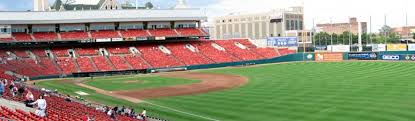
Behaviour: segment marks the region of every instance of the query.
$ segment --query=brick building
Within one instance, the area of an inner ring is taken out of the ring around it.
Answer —
[[[341,34],[346,31],[351,31],[352,33],[357,35],[359,30],[358,29],[358,23],[357,18],[350,18],[348,23],[333,23],[317,24],[316,26],[323,32],[339,34]],[[367,33],[367,22],[359,22],[361,23],[361,27],[362,33]]]

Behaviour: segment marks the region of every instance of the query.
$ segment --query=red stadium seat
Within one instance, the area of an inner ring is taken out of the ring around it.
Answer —
[[[62,32],[60,33],[62,41],[63,40],[85,40],[89,39],[88,33],[86,32],[81,31],[78,31],[74,32]]]
[[[12,33],[13,34],[11,35],[15,37],[16,41],[21,42],[33,42],[33,40],[31,36],[29,35],[31,34],[23,33]]]
[[[166,47],[170,49],[173,54],[187,65],[199,65],[212,63],[212,61],[211,61],[198,52],[198,51],[199,50],[195,49],[196,52],[191,51],[189,48],[187,48],[185,43],[168,43],[170,44],[166,44]]]
[[[36,32],[38,33],[33,33],[33,35],[35,38],[37,42],[48,41],[57,41],[58,39],[57,33],[53,32]]]
[[[7,43],[14,42],[16,41],[12,38],[0,38],[0,43]]]
[[[94,62],[99,70],[103,72],[106,71],[114,71],[113,67],[111,65],[104,56],[99,56],[97,57],[92,57],[93,62]]]
[[[148,32],[146,31],[148,30],[128,30],[126,31],[121,31],[122,36],[125,38],[129,38],[142,37],[146,37],[150,36]]]
[[[90,47],[92,48],[75,48],[75,51],[81,56],[90,56],[99,55],[98,49],[96,48]]]
[[[128,63],[123,57],[119,56],[110,56],[109,58],[114,65],[118,71],[127,70],[131,70],[131,69]]]
[[[120,38],[119,33],[118,35],[117,31],[111,30],[102,30],[100,31],[95,31],[91,32],[92,36],[92,38],[96,39],[100,39],[115,38]]]
[[[159,37],[175,37],[179,36],[177,32],[172,29],[153,29],[151,30],[147,30],[150,32],[152,36]]]
[[[99,71],[94,67],[92,60],[88,57],[81,57],[76,59],[80,68],[81,71],[84,72],[95,72]]]
[[[259,55],[249,50],[249,48],[243,49],[234,44],[236,44],[236,41],[230,40],[219,40],[214,42],[225,48],[227,52],[228,52],[234,55],[243,60],[258,60],[263,58]]]
[[[128,55],[124,58],[128,61],[127,62],[131,64],[134,69],[146,69],[150,68],[140,56],[136,55],[137,56],[132,55]]]
[[[71,58],[57,58],[57,63],[63,71],[63,73],[68,74],[70,74],[78,72],[77,68],[73,59]]]
[[[240,61],[239,59],[230,54],[225,51],[222,51],[215,48],[212,45],[213,42],[211,41],[202,41],[200,42],[193,42],[192,45],[198,48],[202,54],[203,54],[212,60],[218,63],[229,62],[233,62]]]
[[[185,66],[177,60],[172,55],[168,55],[160,50],[157,45],[144,45],[142,46],[141,46],[136,47],[140,50],[143,57],[143,58],[155,68],[163,68],[170,67]]]
[[[181,29],[176,29],[177,32],[181,34],[180,35],[185,37],[192,36],[206,36],[206,34],[201,30],[197,28],[179,28]]]
[[[107,50],[112,54],[130,54],[130,51],[128,46],[115,46],[113,47],[108,47]]]

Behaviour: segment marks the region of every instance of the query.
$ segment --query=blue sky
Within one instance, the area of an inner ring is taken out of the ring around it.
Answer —
[[[207,15],[211,20],[213,17],[226,15],[232,13],[239,13],[243,14],[248,13],[255,13],[269,11],[273,9],[286,8],[292,6],[305,5],[305,24],[308,29],[312,28],[313,18],[316,23],[329,23],[331,19],[334,22],[347,22],[349,17],[357,17],[359,21],[364,21],[369,22],[371,16],[372,18],[373,31],[377,31],[380,27],[384,25],[384,16],[387,15],[387,25],[394,27],[405,26],[405,14],[408,13],[408,25],[415,25],[415,7],[411,7],[410,5],[415,5],[415,0],[336,0],[187,0],[190,7],[195,8],[207,9]],[[31,10],[33,5],[33,0],[0,0],[0,10],[18,11]],[[176,4],[176,0],[139,0],[141,5],[149,1],[153,2],[156,7],[161,8],[170,8]],[[51,4],[55,0],[49,0]],[[131,2],[135,2],[135,0],[130,0]],[[126,0],[118,0],[122,2]]]

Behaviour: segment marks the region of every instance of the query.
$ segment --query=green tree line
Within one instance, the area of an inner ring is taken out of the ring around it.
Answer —
[[[354,44],[358,44],[358,35],[352,33],[347,31],[346,31],[341,34],[322,32],[314,34],[314,41],[315,45],[330,45],[331,43],[334,45],[341,45],[339,44],[345,45]],[[378,34],[374,34],[364,33],[362,35],[362,44],[376,44],[393,43],[400,43],[400,39],[403,39],[396,33],[391,31],[393,30],[388,26],[385,26],[380,29]],[[415,39],[415,33],[413,33],[413,39]]]

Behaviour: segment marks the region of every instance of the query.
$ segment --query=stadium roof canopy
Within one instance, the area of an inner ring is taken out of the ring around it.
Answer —
[[[75,23],[86,23],[109,22],[122,22],[145,21],[192,21],[207,20],[207,18],[203,11],[199,9],[138,9],[130,10],[97,10],[75,11],[68,11],[38,12],[34,12],[28,11],[16,12],[10,11],[4,12],[0,12],[0,24],[7,24],[5,25],[14,24],[52,24]]]

